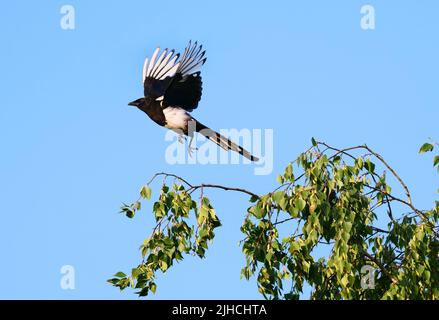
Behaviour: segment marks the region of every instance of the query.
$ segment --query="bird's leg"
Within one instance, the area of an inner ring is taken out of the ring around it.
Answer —
[[[196,147],[192,147],[191,145],[193,140],[193,134],[190,138],[188,149],[188,153],[191,158],[192,156],[193,151],[196,151],[197,149]]]
[[[186,139],[187,141],[187,137],[182,134],[179,134],[178,137],[178,142],[183,144]]]

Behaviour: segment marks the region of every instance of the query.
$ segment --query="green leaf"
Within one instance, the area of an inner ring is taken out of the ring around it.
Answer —
[[[201,200],[201,204],[202,206],[206,206],[207,209],[211,208],[210,202],[209,198],[205,197],[204,196]]]
[[[137,278],[139,275],[140,274],[142,273],[142,270],[138,268],[132,268],[132,276],[135,278]]]
[[[305,208],[306,204],[305,200],[304,200],[301,198],[297,198],[295,201],[295,205],[299,211],[301,211]]]
[[[266,213],[266,209],[265,211],[260,205],[257,205],[252,208],[254,208],[252,212],[252,213],[257,219],[261,219],[265,217]]]
[[[134,211],[130,210],[126,211],[126,216],[129,218],[133,218],[135,215]]]
[[[280,202],[282,198],[283,200],[284,192],[283,190],[275,192],[272,196],[272,198],[278,205]]]
[[[348,275],[345,275],[341,278],[340,283],[341,283],[343,287],[345,287],[349,284]]]
[[[250,202],[252,203],[257,202],[255,201],[259,200],[259,197],[254,195],[252,197],[251,195]]]
[[[166,185],[163,185],[162,188],[162,192],[166,194],[167,192],[168,194],[169,189],[170,188]]]
[[[202,205],[201,209],[200,207],[200,212],[198,217],[197,222],[199,225],[203,223],[208,218],[209,212],[209,208],[204,205]]]
[[[134,203],[133,203],[132,207],[133,211],[136,211],[141,209],[141,202],[137,201]]]
[[[285,183],[284,182],[284,177],[283,176],[279,174],[277,177],[277,181],[281,184]]]
[[[147,296],[149,291],[149,287],[145,287],[140,291],[136,293],[140,296],[138,297]]]
[[[285,170],[284,177],[284,178],[288,180],[292,179],[293,175],[293,170],[292,163],[289,163]]]
[[[290,249],[289,249],[291,253],[293,253],[299,251],[300,251],[301,247],[299,243],[296,241],[292,241],[290,244]]]
[[[430,281],[430,277],[431,277],[430,271],[426,270],[424,272],[424,279],[428,282]]]
[[[439,155],[438,155],[434,157],[434,162],[433,166],[435,166],[439,164]]]
[[[309,272],[310,267],[310,263],[308,261],[304,260],[302,260],[302,267],[304,272],[307,273]]]
[[[115,277],[122,278],[126,277],[126,274],[122,272],[116,272],[118,273],[114,274]]]
[[[159,202],[155,202],[153,206],[153,211],[155,215],[157,221],[161,218],[166,214],[165,209],[163,203]]]
[[[420,147],[419,152],[420,154],[434,150],[433,149],[433,145],[429,143],[425,143]]]
[[[168,265],[166,261],[162,260],[160,260],[159,263],[160,269],[164,272],[168,269]]]
[[[373,173],[375,169],[375,165],[374,163],[369,160],[371,159],[367,159],[365,163],[364,164],[365,168],[371,173]]]
[[[210,217],[212,220],[216,220],[217,218],[215,211],[212,207],[211,209],[208,210]]]
[[[363,159],[362,157],[358,157],[355,161],[358,168],[361,169],[363,168]]]
[[[107,282],[113,285],[117,285],[119,283],[120,279],[116,278],[111,278],[113,279],[108,279]]]
[[[142,187],[140,191],[140,194],[142,198],[147,199],[149,200],[151,197],[151,188],[148,186],[146,185]]]
[[[313,136],[311,139],[312,144],[314,147],[317,146],[317,143],[315,139],[314,138]]]

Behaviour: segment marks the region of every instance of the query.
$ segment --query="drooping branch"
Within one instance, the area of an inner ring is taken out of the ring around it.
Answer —
[[[370,154],[374,155],[378,160],[383,163],[383,164],[394,176],[399,182],[404,189],[406,193],[408,200],[407,202],[411,205],[412,205],[411,195],[408,188],[401,178],[400,177],[390,165],[386,162],[382,156],[371,149],[365,144],[366,145],[360,145],[342,149],[335,148],[323,142],[318,142],[316,143],[322,145],[331,150],[336,151],[336,153],[332,156],[334,157],[339,154],[341,153],[351,157],[353,156],[346,152],[349,151],[357,149],[363,149],[367,150]]]
[[[375,152],[366,145],[362,146],[367,150],[383,163],[389,170],[399,182],[401,184],[405,191],[408,199],[408,204],[409,202],[410,206],[414,206],[412,204],[411,195],[408,188],[401,178],[400,177],[395,171],[384,159],[381,155]]]
[[[212,188],[221,189],[227,191],[234,191],[244,193],[253,197],[260,198],[257,194],[245,189],[236,187],[231,187],[215,184],[204,184],[194,185],[190,183],[186,180],[179,176],[174,174],[163,172],[159,172],[161,173],[156,173],[150,180],[147,184],[151,184],[158,176],[172,177],[184,183],[188,188],[186,191],[191,193],[192,192],[198,189],[208,188]]]
[[[418,209],[413,205],[410,192],[407,186],[400,177],[390,165],[386,162],[382,156],[374,151],[366,145],[360,145],[342,149],[335,148],[329,145],[324,142],[317,142],[317,145],[323,145],[328,149],[332,150],[336,152],[332,157],[334,157],[339,154],[343,154],[355,159],[352,155],[347,152],[352,150],[361,149],[367,150],[367,151],[378,159],[393,175],[398,181],[405,191],[407,197],[407,201],[396,197],[388,193],[369,186],[370,188],[383,193],[387,199],[389,196],[391,199],[402,203],[406,205],[412,209],[418,216],[430,225],[432,225],[429,220],[422,211]]]
[[[183,178],[174,174],[164,172],[161,172],[154,174],[152,178],[148,181],[147,185],[149,185],[159,176],[165,176],[165,178],[168,177],[173,177],[179,180],[187,185],[187,186],[192,187],[192,185],[187,181]]]

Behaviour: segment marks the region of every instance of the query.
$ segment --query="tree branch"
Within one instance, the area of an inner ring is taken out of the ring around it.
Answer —
[[[336,152],[333,157],[341,153],[346,155],[354,159],[356,158],[346,152],[348,151],[358,149],[362,149],[366,150],[380,161],[393,175],[399,182],[405,191],[407,197],[407,201],[397,198],[388,193],[382,191],[375,188],[375,190],[383,193],[386,197],[388,196],[393,200],[398,201],[408,206],[419,216],[427,223],[431,225],[431,223],[427,217],[423,213],[423,212],[417,209],[413,206],[410,191],[406,185],[400,177],[390,165],[386,162],[382,156],[374,151],[366,145],[360,145],[347,148],[343,149],[334,148],[323,142],[318,142],[316,143],[322,145],[327,148]]]
[[[399,182],[404,189],[408,198],[408,202],[411,204],[412,202],[410,193],[406,185],[403,181],[390,165],[386,162],[382,156],[371,149],[366,145],[361,145],[347,148],[343,149],[334,148],[323,142],[317,142],[317,144],[320,144],[336,152],[333,156],[335,156],[341,153],[342,153],[354,159],[356,158],[349,154],[347,151],[358,149],[364,149],[368,151],[369,153],[373,155],[385,165],[392,173]]]
[[[190,187],[189,190],[192,189],[193,191],[202,188],[212,188],[221,189],[227,191],[235,191],[247,194],[253,197],[259,198],[261,197],[252,192],[242,188],[230,187],[214,184],[202,184],[200,185],[195,185]]]
[[[155,174],[154,175],[147,184],[151,184],[158,176],[173,177],[178,180],[179,180],[185,184],[189,187],[187,190],[192,192],[198,189],[207,188],[212,188],[221,189],[227,191],[235,191],[247,194],[253,197],[260,198],[258,195],[248,190],[242,188],[232,187],[225,186],[216,184],[206,184],[194,185],[190,183],[186,180],[179,176],[174,174],[164,172],[160,172]]]

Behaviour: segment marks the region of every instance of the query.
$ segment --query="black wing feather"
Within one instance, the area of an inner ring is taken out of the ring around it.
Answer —
[[[197,74],[190,75],[183,79],[180,74],[177,74],[168,88],[164,96],[163,105],[164,107],[171,106],[177,106],[182,108],[190,112],[197,108],[197,107],[202,95],[202,81],[201,77],[198,72]]]

